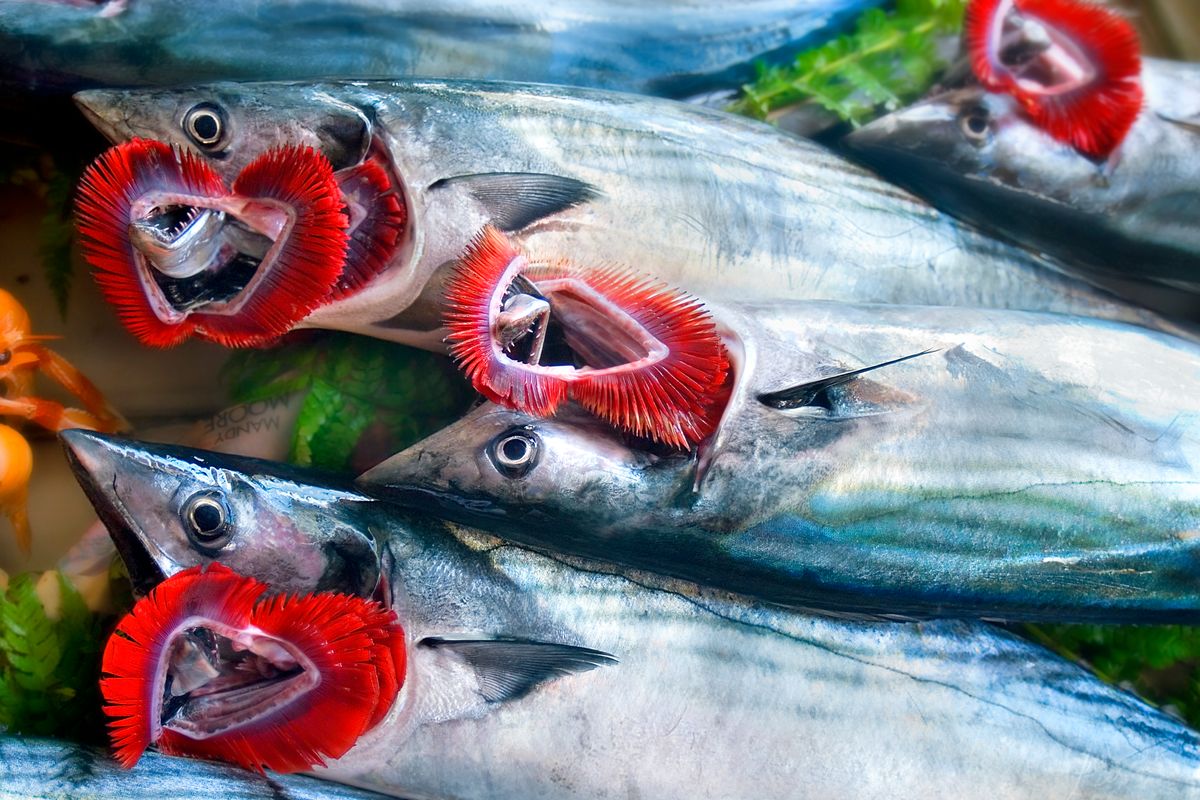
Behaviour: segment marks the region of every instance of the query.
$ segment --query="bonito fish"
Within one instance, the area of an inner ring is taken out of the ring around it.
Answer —
[[[571,406],[548,420],[485,403],[459,421],[368,471],[358,481],[363,490],[428,508],[527,544],[620,562],[789,606],[888,616],[954,615],[1022,619],[1196,622],[1200,616],[1197,530],[1200,526],[1200,419],[1191,400],[1200,393],[1200,348],[1174,337],[1114,323],[1017,312],[796,302],[770,305],[709,305],[729,351],[734,386],[715,433],[692,454],[673,453],[624,436]]]
[[[880,4],[880,0],[660,0],[646,4],[619,0],[576,0],[551,4],[477,0],[341,0],[323,3],[300,0],[253,0],[209,6],[165,0],[9,0],[0,6],[0,86],[47,91],[70,91],[91,86],[168,86],[220,80],[305,80],[347,78],[446,77],[505,79],[604,87],[675,96],[733,88],[752,78],[755,60],[786,60],[792,53],[830,37],[863,10]]]
[[[34,798],[105,800],[160,800],[165,797],[187,798],[191,800],[383,800],[384,795],[306,776],[258,774],[234,767],[198,760],[147,753],[133,771],[124,770],[102,749],[59,740],[0,734],[0,800],[30,800]]]
[[[344,577],[345,548],[330,548],[330,540],[356,535],[358,574],[382,576],[383,588],[405,631],[409,674],[388,717],[320,775],[406,796],[450,798],[783,797],[807,798],[986,797],[1182,798],[1200,796],[1200,739],[1177,722],[1033,645],[981,624],[961,622],[915,624],[855,623],[762,608],[741,598],[594,562],[542,555],[488,535],[414,515],[266,462],[69,431],[62,435],[81,481],[117,540],[135,579],[145,585],[189,566],[218,561],[244,574],[284,578],[278,589],[307,592],[321,585],[361,591],[369,583],[331,580],[325,564]],[[193,524],[196,498],[223,508],[220,526]]]
[[[346,330],[441,350],[440,287],[446,273],[474,235],[489,221],[510,234],[534,258],[569,258],[580,263],[619,263],[706,298],[757,300],[788,298],[1041,310],[1159,325],[1156,317],[1055,271],[1055,264],[981,235],[820,147],[778,132],[767,125],[684,104],[594,91],[497,84],[436,82],[222,85],[185,90],[89,91],[76,96],[85,112],[114,143],[138,137],[172,143],[196,154],[227,183],[260,164],[269,148],[309,146],[326,155],[339,176],[375,164],[404,208],[392,217],[401,232],[376,269],[350,291],[312,302],[318,306],[295,326]],[[172,342],[173,327],[201,314],[227,329],[234,322],[249,342],[266,322],[246,309],[300,304],[293,295],[249,302],[287,282],[269,271],[287,266],[229,243],[238,255],[226,266],[163,257],[173,247],[211,255],[192,235],[215,211],[133,202],[111,223],[118,239],[131,223],[153,247],[116,246],[120,263],[100,275],[120,271],[123,284],[108,295],[126,311],[138,292],[149,343]],[[346,188],[361,208],[350,217],[370,219],[379,194]],[[170,299],[175,276],[187,274],[187,301]],[[110,181],[92,193],[102,199],[127,187]]]
[[[884,174],[956,216],[1097,273],[1200,288],[1200,159],[1200,66],[1146,58],[1141,74],[1147,102],[1123,143],[1109,158],[1099,162],[1058,141],[1024,118],[1015,100],[1006,94],[992,94],[976,87],[940,94],[871,123],[845,138],[846,145]]]

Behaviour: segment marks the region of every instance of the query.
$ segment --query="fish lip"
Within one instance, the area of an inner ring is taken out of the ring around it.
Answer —
[[[127,570],[134,591],[142,596],[167,578],[167,572],[160,563],[168,560],[140,527],[117,495],[116,486],[119,475],[117,469],[111,469],[111,480],[101,480],[99,464],[109,461],[102,456],[112,449],[113,443],[123,441],[124,437],[108,436],[80,429],[68,429],[59,433],[68,462],[76,479],[107,530]]]

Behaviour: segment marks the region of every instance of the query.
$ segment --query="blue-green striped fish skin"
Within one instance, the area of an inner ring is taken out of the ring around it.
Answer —
[[[543,421],[489,404],[360,476],[362,490],[425,507],[530,544],[623,562],[792,606],[893,617],[946,616],[1124,622],[1196,622],[1200,616],[1200,421],[1193,399],[1200,395],[1200,348],[1180,339],[1120,324],[1017,312],[801,303],[752,306],[710,305],[719,324],[732,332],[736,388],[715,437],[690,456],[642,450],[573,407]],[[795,410],[777,410],[757,400],[760,394],[931,349],[930,353],[862,375]],[[536,439],[537,458],[524,474],[498,469],[492,449],[511,433]]]
[[[306,776],[296,775],[265,775],[223,764],[146,752],[132,770],[124,769],[103,749],[60,740],[0,733],[0,800],[161,800],[166,797],[187,800],[384,800],[384,795]]]
[[[1194,222],[1200,211],[1200,164],[1194,155],[1200,147],[1200,65],[1144,58],[1142,78],[1146,105],[1124,141],[1108,159],[1098,162],[1057,141],[1026,120],[1012,98],[973,87],[940,94],[886,116],[854,132],[844,140],[848,148],[885,175],[926,198],[945,211],[1001,235],[1055,255],[1075,269],[1098,275],[1187,287],[1193,293],[1200,287],[1200,232]]]
[[[246,550],[258,550],[259,564],[296,565],[286,590],[309,590],[322,576],[307,571],[327,541],[318,526],[307,549],[290,536],[309,509],[324,508],[322,525],[358,527],[376,543],[390,602],[405,630],[409,673],[391,713],[323,776],[405,796],[513,800],[644,798],[846,798],[850,800],[937,796],[985,800],[1069,796],[1150,800],[1200,797],[1200,738],[1178,722],[1031,643],[977,622],[871,623],[806,615],[603,562],[538,551],[376,501],[268,462],[70,431],[62,436],[94,501],[123,506],[123,522],[102,511],[126,554],[135,546],[152,549],[162,574],[214,560],[243,565]],[[508,648],[537,643],[609,654],[587,671],[568,670],[516,696],[495,697],[495,672],[522,675],[522,663],[464,664],[445,643],[463,639]],[[228,541],[216,550],[189,545],[184,531],[164,525],[199,491],[222,497],[236,513]],[[306,511],[286,514],[289,503]]]
[[[625,0],[569,0],[559,3],[524,3],[511,0],[339,0],[332,2],[253,0],[209,6],[165,0],[111,0],[105,3],[8,1],[0,5],[0,86],[58,92],[98,86],[172,86],[224,80],[311,80],[349,78],[445,77],[503,79],[604,87],[682,97],[716,89],[735,90],[753,77],[755,60],[788,60],[790,54],[835,35],[864,10],[881,4],[882,0],[663,0],[640,4]]]
[[[444,348],[437,291],[451,266],[484,224],[510,218],[509,235],[534,261],[566,259],[579,265],[620,264],[707,299],[763,301],[802,299],[1021,309],[1120,319],[1150,326],[1165,324],[1153,315],[1057,271],[1059,266],[1024,250],[986,237],[816,144],[785,134],[763,123],[671,101],[584,89],[481,82],[399,81],[315,84],[225,84],[187,89],[89,91],[76,96],[80,107],[111,141],[140,137],[170,142],[198,153],[230,183],[248,162],[271,147],[299,143],[321,148],[338,169],[350,166],[373,148],[383,148],[409,211],[405,243],[380,275],[355,294],[315,310],[300,326],[340,329],[437,349]],[[217,144],[208,149],[195,144],[180,124],[194,108],[219,108],[225,122]],[[587,188],[555,207],[538,201]],[[495,181],[517,178],[496,192]]]

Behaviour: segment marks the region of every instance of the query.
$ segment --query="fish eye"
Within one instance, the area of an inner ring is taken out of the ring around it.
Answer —
[[[193,495],[185,502],[181,514],[183,523],[192,542],[203,549],[217,549],[226,544],[232,531],[232,516],[223,496],[219,492],[205,491]]]
[[[537,463],[540,447],[539,437],[529,426],[512,429],[498,436],[493,442],[490,449],[491,459],[499,471],[506,476],[514,479],[523,477],[529,473]]]
[[[964,111],[959,118],[960,127],[963,133],[968,139],[977,144],[986,141],[991,131],[991,119],[986,109],[979,107],[973,107]]]
[[[12,357],[12,351],[9,349],[5,349],[7,350],[0,351],[0,366],[7,365],[11,361]]]
[[[201,103],[194,106],[185,114],[183,122],[184,131],[193,142],[200,147],[207,150],[217,150],[224,142],[226,131],[226,125],[223,112],[217,105],[210,103]]]

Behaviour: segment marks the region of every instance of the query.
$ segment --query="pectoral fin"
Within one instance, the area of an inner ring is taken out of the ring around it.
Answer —
[[[484,206],[492,221],[498,228],[506,232],[517,231],[541,219],[577,206],[601,196],[602,192],[595,186],[577,179],[552,174],[536,173],[499,172],[462,175],[439,180],[430,186],[430,191],[453,186],[463,187]]]
[[[486,701],[495,703],[516,699],[526,694],[543,682],[617,663],[616,657],[600,651],[568,645],[528,640],[508,639],[478,640],[455,640],[428,636],[418,643],[419,647],[449,651],[460,658],[474,670],[479,682],[479,691]]]

